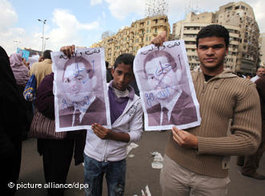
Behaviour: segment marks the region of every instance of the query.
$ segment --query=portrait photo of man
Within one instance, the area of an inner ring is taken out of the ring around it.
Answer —
[[[103,84],[98,84],[101,83],[107,78],[102,77],[100,66],[100,63],[93,60],[89,60],[83,56],[75,56],[67,59],[62,67],[62,71],[58,75],[56,83],[58,83],[57,88],[60,88],[57,98],[58,116],[59,128],[72,127],[80,126],[86,128],[82,126],[89,126],[94,123],[98,123],[103,125],[107,125],[107,116],[106,112],[107,108],[104,98],[104,91]]]
[[[143,56],[140,61],[135,63],[142,67],[142,69],[138,70],[138,78],[137,83],[140,84],[140,90],[146,113],[145,114],[145,120],[148,129],[159,128],[159,129],[168,128],[173,125],[178,126],[186,126],[199,121],[199,119],[195,103],[193,99],[189,84],[186,68],[185,67],[183,57],[176,52],[175,59],[167,49],[161,50],[155,49],[147,53],[138,54]]]

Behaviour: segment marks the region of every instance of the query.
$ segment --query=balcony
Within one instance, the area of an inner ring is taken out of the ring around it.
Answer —
[[[233,41],[235,40],[231,41],[230,40],[230,45],[239,45],[239,41]]]
[[[193,53],[197,54],[196,51],[196,45],[195,44],[193,45],[188,44],[190,45],[185,45],[186,50],[190,53],[191,53],[195,52]],[[195,51],[192,52],[193,49]]]
[[[193,34],[198,35],[196,34],[200,31],[198,30],[184,30],[183,32],[186,34]]]
[[[152,27],[158,27],[163,26],[167,26],[167,23],[163,21],[158,21],[156,22],[152,21],[151,26]]]
[[[187,36],[180,38],[183,39],[186,41],[190,41],[194,42],[195,45],[196,38],[194,37],[185,37]]]
[[[233,33],[229,32],[231,33],[229,33],[230,37],[239,38],[239,34]]]

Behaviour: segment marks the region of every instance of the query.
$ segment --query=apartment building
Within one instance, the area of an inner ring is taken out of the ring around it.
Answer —
[[[193,13],[189,13],[186,19],[177,23],[176,22],[173,26],[173,35],[174,39],[181,39],[185,40],[186,49],[189,62],[191,69],[193,69],[199,66],[199,60],[197,56],[196,47],[196,40],[197,34],[200,30],[202,28],[210,24],[214,23],[215,19],[215,15],[212,13],[204,12],[206,13],[197,14]],[[225,26],[228,30],[230,34],[230,40],[229,53],[226,58],[225,68],[231,70],[236,71],[236,66],[237,59],[238,49],[240,41],[239,37],[240,35],[240,28],[235,26],[229,25],[225,25]]]
[[[114,35],[107,37],[99,42],[92,45],[91,47],[103,47],[105,50],[105,58],[109,63],[111,67],[114,63],[115,59],[122,53],[131,53],[135,55],[140,48],[146,45],[149,45],[152,39],[156,36],[162,31],[166,30],[169,35],[170,31],[170,26],[168,22],[168,17],[164,15],[149,17],[133,22],[130,27],[125,27],[121,29]]]
[[[260,36],[259,40],[260,54],[260,65],[265,66],[265,33],[261,33]]]
[[[258,41],[259,37],[259,30],[254,14],[253,9],[247,4],[243,2],[238,2],[234,3],[229,3],[223,6],[221,6],[217,12],[213,13],[206,12],[198,14],[192,12],[187,15],[186,19],[173,24],[173,38],[178,39],[184,39],[185,41],[189,62],[192,69],[198,66],[199,63],[196,52],[196,47],[195,43],[196,39],[196,35],[201,28],[207,25],[212,24],[220,24],[226,27],[230,34],[230,40],[229,53],[226,59],[225,67],[235,72],[246,73],[255,73],[256,68],[259,63],[259,45]]]

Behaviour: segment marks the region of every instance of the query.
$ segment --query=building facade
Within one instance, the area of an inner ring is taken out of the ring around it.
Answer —
[[[133,22],[130,27],[125,27],[119,30],[117,34],[107,37],[99,42],[92,45],[91,47],[103,47],[105,51],[105,60],[109,62],[110,66],[113,66],[115,60],[120,54],[125,53],[131,53],[135,55],[140,48],[144,46],[149,45],[152,39],[156,36],[162,31],[167,31],[169,36],[170,30],[170,26],[168,22],[168,19],[166,15],[159,16],[149,17]]]
[[[261,33],[260,36],[259,40],[260,46],[260,64],[261,66],[265,66],[265,33]]]
[[[176,39],[182,39],[185,41],[187,52],[188,57],[191,68],[196,68],[199,64],[196,52],[196,35],[201,28],[207,25],[212,24],[220,24],[226,27],[230,34],[230,40],[229,53],[226,59],[226,68],[236,72],[245,73],[243,74],[249,73],[253,74],[256,72],[256,68],[259,64],[259,30],[254,14],[253,9],[247,4],[243,2],[238,2],[234,3],[229,3],[225,5],[220,7],[218,11],[214,13],[209,13],[207,12],[198,14],[192,13],[187,15],[186,19],[173,24],[173,31],[172,36]]]

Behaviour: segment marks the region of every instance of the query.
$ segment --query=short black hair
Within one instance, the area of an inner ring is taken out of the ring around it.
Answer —
[[[119,64],[123,63],[127,65],[130,65],[133,72],[133,64],[135,56],[129,53],[124,53],[120,55],[116,58],[113,68],[115,69]]]
[[[51,59],[51,54],[49,54],[53,51],[49,50],[45,50],[43,53],[43,59]]]
[[[212,24],[204,27],[198,32],[196,40],[196,47],[198,48],[199,39],[201,38],[212,37],[219,37],[224,38],[225,44],[227,49],[229,45],[229,33],[227,29],[223,26],[218,24]]]

